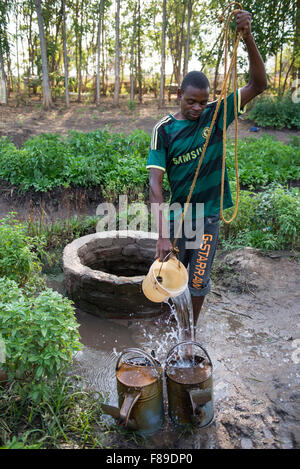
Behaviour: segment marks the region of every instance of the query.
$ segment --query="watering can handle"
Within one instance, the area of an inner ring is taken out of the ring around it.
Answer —
[[[192,408],[194,422],[197,423],[197,420],[201,420],[203,416],[202,411],[203,406],[208,402],[211,401],[211,394],[209,391],[205,391],[207,390],[202,391],[198,389],[191,389],[187,390],[190,400]]]
[[[120,363],[121,359],[125,354],[130,353],[138,353],[145,356],[145,357],[149,359],[156,369],[158,375],[160,374],[159,367],[158,365],[152,356],[146,352],[140,349],[136,348],[130,348],[121,353],[117,361],[116,366],[116,370],[120,369],[119,368]]]
[[[124,427],[128,427],[129,418],[132,410],[135,404],[138,400],[141,395],[141,392],[136,392],[132,393],[126,393],[120,411],[119,420],[120,424],[126,426]]]
[[[175,345],[169,352],[166,359],[166,363],[167,363],[169,358],[176,348],[182,345],[195,345],[201,348],[202,350],[205,354],[209,361],[209,364],[212,368],[212,362],[207,352],[199,343],[192,341],[184,341]]]

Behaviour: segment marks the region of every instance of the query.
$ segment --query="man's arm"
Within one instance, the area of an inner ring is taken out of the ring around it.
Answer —
[[[247,85],[241,89],[241,108],[256,96],[262,93],[267,87],[267,78],[264,63],[251,33],[251,14],[245,11],[240,10],[236,10],[235,16],[236,14],[237,31],[242,33],[242,36],[248,52],[249,62],[249,81]]]
[[[172,245],[169,239],[163,236],[167,233],[166,227],[166,223],[163,215],[162,210],[159,210],[159,205],[163,204],[162,185],[163,183],[164,171],[156,168],[150,168],[150,172],[149,181],[150,185],[149,198],[151,204],[157,204],[152,206],[154,210],[154,214],[158,228],[158,239],[156,247],[156,257],[162,261],[167,254],[171,251]]]

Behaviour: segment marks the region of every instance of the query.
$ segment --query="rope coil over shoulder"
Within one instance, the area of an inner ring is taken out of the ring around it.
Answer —
[[[237,97],[237,49],[240,41],[241,33],[237,33],[234,45],[232,56],[228,70],[226,72],[227,66],[229,24],[236,11],[235,9],[228,16],[224,29],[224,47],[225,51],[224,62],[224,80],[221,91],[212,120],[205,142],[201,157],[199,160],[192,184],[185,204],[184,209],[172,247],[172,253],[176,255],[178,253],[178,249],[176,246],[179,234],[194,190],[201,166],[203,160],[205,155],[222,99],[224,98],[224,110],[223,133],[223,145],[222,166],[221,185],[220,208],[221,220],[228,224],[234,220],[237,214],[239,198],[239,182],[238,171],[237,148],[238,122]],[[234,213],[230,220],[225,220],[223,212],[224,184],[225,172],[226,144],[226,132],[227,110],[227,87],[232,68],[234,69],[234,83],[233,81],[234,95],[235,137],[235,169],[237,185],[237,192]],[[237,2],[231,2],[225,9],[219,19],[222,23],[224,20],[224,14],[227,9],[236,4],[242,10],[242,6]]]

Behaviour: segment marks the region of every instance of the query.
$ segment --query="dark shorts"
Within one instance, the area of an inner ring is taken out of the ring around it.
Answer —
[[[196,223],[196,219],[192,221],[192,229],[195,231],[199,224],[201,227],[201,232],[196,236],[187,238],[184,232],[184,226],[182,232],[184,233],[178,238],[176,246],[177,246],[179,250],[178,258],[189,270],[189,288],[192,296],[204,296],[210,292],[211,286],[210,273],[215,255],[218,240],[220,220],[220,214],[209,217],[205,217],[202,223]],[[170,237],[172,243],[174,239],[174,222],[170,221]],[[192,248],[187,248],[187,242],[192,242],[197,245]],[[175,234],[177,233],[177,229],[175,225]]]

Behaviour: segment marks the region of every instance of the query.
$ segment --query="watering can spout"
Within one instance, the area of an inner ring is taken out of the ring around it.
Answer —
[[[129,419],[130,413],[130,412],[124,418],[124,415],[121,415],[121,410],[117,407],[106,404],[102,404],[101,406],[103,413],[107,414],[115,418],[120,425],[124,425],[130,430],[137,430],[137,426],[135,421],[133,420],[135,419]],[[131,409],[133,406],[132,404]]]

